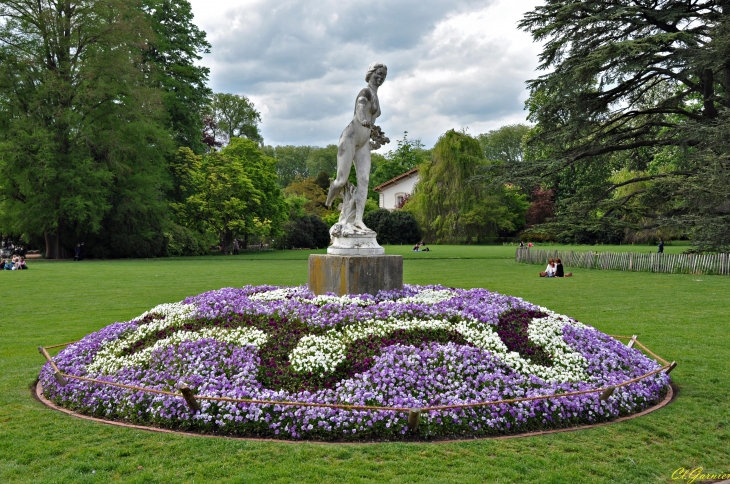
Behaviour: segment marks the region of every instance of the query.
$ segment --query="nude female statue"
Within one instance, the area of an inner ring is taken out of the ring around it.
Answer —
[[[387,77],[387,67],[380,63],[374,63],[369,66],[365,79],[369,84],[358,93],[353,119],[341,134],[338,145],[337,174],[329,189],[326,205],[330,206],[338,195],[343,196],[343,205],[340,220],[331,230],[332,235],[351,235],[360,231],[371,232],[362,221],[367,195],[371,162],[371,149],[376,149],[389,141],[374,123],[381,113],[377,91]],[[348,183],[348,178],[354,161],[357,180],[357,188]],[[374,143],[369,142],[373,135]]]

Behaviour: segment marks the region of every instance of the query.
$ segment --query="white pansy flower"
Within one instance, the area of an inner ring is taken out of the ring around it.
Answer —
[[[164,316],[139,326],[116,340],[107,341],[97,353],[86,369],[91,373],[110,374],[122,368],[138,365],[148,361],[154,350],[167,346],[180,344],[184,341],[195,341],[210,338],[235,344],[239,346],[251,345],[259,347],[266,342],[267,336],[259,330],[252,328],[223,329],[219,328],[204,328],[196,332],[180,331],[173,334],[169,337],[158,341],[152,346],[131,355],[122,355],[137,342],[168,328],[181,327],[195,316],[196,306],[179,303],[162,304],[144,313],[131,321],[136,322],[151,314]]]
[[[588,365],[584,357],[570,348],[563,340],[563,328],[568,324],[580,327],[586,327],[569,318],[554,314],[545,318],[534,318],[528,327],[528,339],[543,348],[553,359],[553,366],[549,367],[533,363],[522,357],[519,353],[509,350],[491,325],[483,324],[476,320],[453,323],[446,320],[404,320],[393,318],[385,320],[370,320],[347,326],[342,329],[333,329],[320,336],[305,336],[288,357],[295,371],[317,372],[321,375],[332,372],[345,358],[347,345],[372,335],[384,336],[396,330],[435,329],[457,330],[468,341],[478,347],[490,351],[510,367],[519,373],[527,375],[534,374],[547,381],[576,381],[585,378],[584,370]]]
[[[155,351],[161,348],[178,345],[184,342],[211,339],[236,345],[241,347],[251,345],[260,348],[268,339],[266,334],[256,328],[243,328],[227,329],[212,327],[214,328],[204,328],[196,332],[188,331],[179,331],[166,338],[159,340],[152,346],[143,349],[133,354],[124,356],[116,355],[110,356],[102,360],[96,358],[88,367],[89,372],[109,374],[126,367],[139,366],[147,362]]]
[[[443,290],[427,289],[421,291],[414,296],[401,298],[396,300],[399,303],[414,303],[427,304],[431,305],[451,299],[456,296],[455,292],[448,290]]]
[[[298,288],[292,287],[284,287],[278,289],[262,292],[254,294],[249,297],[251,300],[260,301],[270,301],[281,300],[286,299],[291,297],[298,292]]]
[[[377,301],[371,298],[362,298],[355,295],[336,296],[330,295],[319,295],[312,298],[305,298],[300,296],[301,292],[300,288],[285,287],[273,290],[257,293],[250,296],[251,300],[266,302],[287,299],[293,299],[304,303],[313,304],[320,307],[326,304],[349,305],[355,305],[363,307],[378,304]],[[393,301],[399,303],[416,303],[432,305],[444,301],[449,300],[457,295],[454,291],[448,290],[426,289],[413,296],[400,298]]]

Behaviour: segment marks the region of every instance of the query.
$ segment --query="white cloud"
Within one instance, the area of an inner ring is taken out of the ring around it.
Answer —
[[[392,140],[400,138],[404,130],[430,147],[447,129],[467,127],[474,134],[524,120],[525,81],[535,77],[539,49],[528,34],[516,29],[523,13],[543,2],[539,0],[349,0],[290,0],[274,1],[252,0],[190,0],[199,26],[207,32],[213,51],[202,60],[211,70],[211,86],[216,91],[249,95],[262,114],[261,130],[267,144],[299,144],[322,145],[336,143],[341,132],[351,119],[356,95],[363,85],[366,67],[374,60],[388,65],[390,75],[379,91],[383,113],[378,123]]]

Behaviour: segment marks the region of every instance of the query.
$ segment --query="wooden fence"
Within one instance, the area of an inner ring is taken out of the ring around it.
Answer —
[[[560,258],[565,267],[651,272],[720,275],[730,275],[730,254],[677,254],[641,253],[625,252],[627,253],[563,251],[538,250],[526,248],[517,248],[515,258],[516,262],[547,265],[549,258]]]

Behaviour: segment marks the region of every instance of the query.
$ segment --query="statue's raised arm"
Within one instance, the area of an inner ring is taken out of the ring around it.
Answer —
[[[384,64],[374,63],[369,66],[365,79],[369,86],[362,89],[357,96],[353,118],[341,135],[338,143],[337,174],[329,189],[326,205],[330,206],[338,195],[342,195],[343,201],[340,218],[330,231],[333,236],[345,236],[372,232],[363,223],[363,214],[367,195],[371,162],[371,149],[376,149],[390,141],[374,123],[381,113],[377,90],[383,83],[387,75],[387,68]],[[357,186],[347,183],[353,162],[356,170]]]

